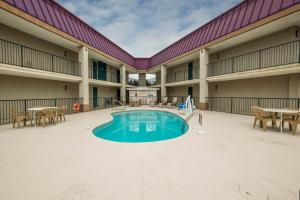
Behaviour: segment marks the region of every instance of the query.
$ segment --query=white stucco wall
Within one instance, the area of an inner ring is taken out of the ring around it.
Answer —
[[[9,99],[26,99],[49,98],[78,98],[79,92],[79,84],[67,82],[39,79],[23,77],[16,76],[0,75],[0,100]]]
[[[50,53],[73,60],[77,61],[78,59],[78,53],[74,52],[62,47],[46,41],[35,37],[25,33],[9,27],[2,24],[0,24],[0,37],[1,39],[9,41],[29,47],[40,50],[45,52]]]
[[[98,89],[98,97],[116,97],[117,95],[117,88],[115,87],[99,86],[94,85],[90,85],[89,90],[90,99],[91,98],[93,98],[93,87],[97,87]]]
[[[281,97],[285,98],[289,97],[289,75],[285,75],[281,76],[276,76],[259,78],[249,79],[238,80],[219,82],[213,83],[209,83],[209,96],[212,97]]]
[[[195,84],[197,85],[191,85],[193,86],[189,85],[183,86],[171,87],[167,87],[167,96],[187,96],[188,94],[188,87],[193,87],[193,96],[195,97],[199,97],[199,84]]]
[[[270,35],[264,37],[258,38],[249,42],[220,51],[210,54],[209,58],[209,62],[213,62],[219,60],[225,59],[251,52],[270,47],[286,43],[300,39],[298,35],[298,39],[296,36],[296,30],[300,29],[296,27],[290,27],[290,28],[280,31]]]

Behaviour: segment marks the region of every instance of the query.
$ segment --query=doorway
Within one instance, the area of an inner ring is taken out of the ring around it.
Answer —
[[[192,99],[193,95],[193,87],[188,87],[188,95],[192,96],[191,97]]]
[[[120,88],[117,88],[117,100],[120,101]]]
[[[97,87],[93,87],[93,105],[94,109],[96,107],[98,107],[98,88]]]

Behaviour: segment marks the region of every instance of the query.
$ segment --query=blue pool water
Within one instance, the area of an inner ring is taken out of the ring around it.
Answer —
[[[180,117],[176,115],[169,112],[142,110],[137,111],[129,111],[113,113],[113,120],[108,123],[95,128],[92,133],[97,137],[102,138],[108,140],[120,142],[145,142],[158,141],[165,140],[181,136],[188,130],[188,126],[186,122]]]

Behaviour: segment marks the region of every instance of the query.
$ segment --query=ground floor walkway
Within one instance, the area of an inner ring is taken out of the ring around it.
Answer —
[[[22,200],[78,200],[97,199],[106,200],[110,199],[117,200],[137,200],[170,199],[174,200],[219,199],[237,200],[241,199],[284,200],[297,200],[300,186],[300,130],[295,137],[287,132],[281,133],[270,129],[265,132],[259,129],[252,129],[253,117],[207,111],[203,113],[203,126],[198,125],[198,118],[194,117],[189,123],[190,129],[185,135],[171,140],[149,143],[120,143],[103,140],[95,137],[92,133],[92,129],[98,125],[110,120],[112,109],[107,109],[90,112],[68,115],[66,122],[44,128],[28,127],[17,129],[13,129],[11,124],[0,126],[0,199]]]

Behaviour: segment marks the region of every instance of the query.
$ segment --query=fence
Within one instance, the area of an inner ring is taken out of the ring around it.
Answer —
[[[10,110],[14,109],[18,112],[26,112],[28,108],[37,107],[55,107],[63,105],[67,105],[67,114],[70,114],[74,112],[71,106],[75,103],[82,103],[82,99],[80,98],[55,98],[53,99],[31,99],[11,100],[0,100],[0,125],[5,124],[7,124],[12,122],[12,118]]]
[[[55,55],[38,50],[11,42],[0,39],[0,63],[2,63],[24,67],[53,72],[77,76],[81,76],[80,63],[76,61],[70,60],[66,58]]]
[[[230,58],[213,62],[208,64],[208,76],[214,76],[233,73],[253,70],[271,67],[290,64],[299,63],[300,56],[299,53],[300,45],[300,41],[294,41],[288,43],[282,44],[252,52]]]
[[[208,102],[209,110],[214,111],[224,112],[238,114],[248,115],[252,115],[251,108],[253,106],[258,106],[268,108],[282,108],[299,109],[300,107],[300,99],[298,98],[265,98],[245,97],[208,97]]]
[[[90,110],[97,110],[101,109],[110,108],[113,106],[113,100],[121,100],[117,97],[98,97],[96,98],[90,98],[89,100]]]
[[[168,72],[166,75],[166,82],[169,83],[181,81],[191,80],[194,79],[198,79],[199,77],[199,67],[193,67],[193,70],[189,72],[189,71],[187,68],[186,70],[182,70],[174,72]],[[192,74],[189,74],[190,73]]]

